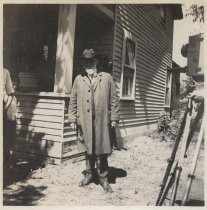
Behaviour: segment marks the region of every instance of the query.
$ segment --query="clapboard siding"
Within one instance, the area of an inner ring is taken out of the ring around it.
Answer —
[[[45,116],[57,116],[61,117],[62,115],[62,110],[58,110],[54,109],[55,110],[49,109],[41,109],[33,107],[20,107],[22,106],[18,107],[18,113],[22,113],[33,114]]]
[[[152,35],[156,36],[156,40],[162,50],[166,48],[165,42],[170,40],[168,39],[170,38],[166,37],[165,36],[164,27],[162,25],[158,24],[156,16],[155,16],[153,12],[154,19],[150,19],[150,14],[154,11],[154,7],[150,5],[147,6],[151,9],[149,9],[150,12],[144,14],[142,8],[141,10],[142,5],[138,5],[139,9],[137,12],[137,16],[136,13],[132,11],[134,7],[130,5],[126,6],[125,6],[127,10],[128,14],[123,15],[122,11],[123,5],[122,6],[121,4],[119,14],[120,12],[121,19],[120,19],[122,26],[124,26],[129,29],[131,29],[130,31],[134,34],[145,33],[146,37],[145,42],[150,40],[150,44],[156,48],[156,43],[153,43],[154,38]],[[145,17],[142,19],[140,19],[140,16]],[[169,43],[172,45],[172,42]],[[139,27],[135,26],[139,25]],[[136,7],[136,6],[137,5],[133,6]]]
[[[69,126],[68,117],[68,111],[69,97],[53,97],[50,93],[48,97],[43,94],[41,95],[40,93],[36,95],[28,93],[20,93],[17,95],[18,103],[16,131],[16,143],[14,147],[15,151],[27,153],[31,155],[40,155],[43,157],[49,157],[58,159],[61,163],[61,160],[70,158],[75,156],[79,156],[80,154],[76,146],[76,131],[72,130]]]
[[[26,96],[26,97],[21,96],[17,96],[18,101],[17,105],[18,107],[18,111],[17,118],[25,119],[30,120],[28,119],[40,121],[45,121],[55,123],[55,122],[64,124],[63,123],[62,118],[62,114],[64,110],[65,106],[64,104],[64,100],[60,101],[58,98],[57,102],[54,98],[53,100],[49,99],[44,99],[36,98],[32,96],[30,97]]]
[[[36,120],[44,122],[54,122],[61,123],[62,121],[62,116],[57,116],[39,115],[24,113],[18,112],[17,115],[17,119],[25,119],[32,120]]]
[[[61,123],[51,122],[47,122],[43,121],[43,122],[39,120],[29,119],[17,119],[16,123],[18,124],[16,125],[22,125],[31,126],[45,128],[51,128],[55,130],[62,130],[63,124]]]
[[[62,155],[62,144],[63,134],[64,120],[65,102],[65,98],[60,95],[53,93],[31,93],[17,92],[17,101],[18,99],[17,107],[16,134],[16,142],[13,148],[17,151],[44,157],[51,157],[61,159]]]
[[[49,140],[41,139],[34,141],[34,139],[22,137],[17,136],[16,141],[18,141],[18,144],[14,144],[16,145],[14,147],[16,151],[21,152],[37,155],[38,155],[42,156],[39,158],[46,157],[61,158],[62,156],[62,143]]]
[[[26,140],[30,139],[29,140],[33,139],[34,141],[42,139],[53,141],[61,142],[62,137],[61,136],[53,135],[42,133],[41,132],[37,134],[36,132],[28,131],[28,129],[26,130],[17,130],[16,132],[17,136],[21,138],[25,138],[25,140]]]
[[[137,44],[136,67],[136,78],[135,101],[121,101],[120,112],[121,118],[120,127],[125,126],[138,126],[156,123],[160,112],[163,110],[164,106],[165,91],[166,67],[172,65],[172,55],[173,33],[173,21],[170,6],[167,7],[167,18],[166,25],[162,24],[159,10],[159,6],[150,4],[150,5],[139,4],[139,5],[128,4],[116,5],[115,19],[114,44],[113,59],[114,63],[113,68],[113,76],[117,82],[117,86],[120,87],[122,53],[123,43],[123,29],[125,29],[132,33],[136,40]]]
[[[69,126],[68,117],[68,105],[69,101],[68,101],[65,106],[64,120],[63,137],[62,141],[63,143],[63,153],[62,151],[63,158],[75,156],[79,156],[80,154],[77,147],[76,142],[77,137],[76,136],[76,131],[75,131]]]

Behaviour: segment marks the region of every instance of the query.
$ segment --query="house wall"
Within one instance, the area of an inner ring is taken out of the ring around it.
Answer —
[[[70,141],[69,138],[64,136],[64,129],[65,121],[64,117],[65,109],[65,104],[67,103],[69,96],[63,93],[36,92],[15,92],[18,101],[17,105],[18,107],[17,111],[16,130],[16,136],[15,143],[13,147],[15,152],[23,152],[32,155],[36,155],[40,159],[45,160],[49,157],[54,159],[55,163],[60,163],[63,156],[63,145],[65,141]]]
[[[123,4],[121,5],[117,5],[116,9],[115,20],[116,21],[115,26],[113,64],[113,75],[119,87],[120,87],[123,40],[123,29],[127,30],[133,34],[137,42],[136,69],[137,67],[136,76],[136,101],[127,101],[121,100],[121,106],[120,111],[121,119],[119,124],[120,132],[120,136],[126,135],[139,132],[150,129],[154,127],[160,113],[163,109],[164,105],[165,89],[166,72],[164,69],[168,66],[172,67],[172,55],[173,33],[173,21],[171,8],[167,6],[167,14],[166,25],[162,24],[159,7],[158,5],[135,5],[129,4],[127,5]]]

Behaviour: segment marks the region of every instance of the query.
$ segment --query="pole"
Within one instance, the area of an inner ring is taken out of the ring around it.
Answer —
[[[183,134],[184,126],[185,128],[186,119],[188,111],[188,104],[187,104],[185,112],[179,129],[178,134],[176,138],[170,158],[168,159],[168,163],[163,180],[162,181],[160,192],[157,199],[156,203],[156,207],[157,206],[163,205],[160,203],[161,197],[162,199],[162,200],[166,198],[162,196],[169,176],[171,169],[173,165],[176,154],[181,138]]]
[[[188,112],[186,122],[185,129],[184,127],[184,132],[183,136],[181,149],[179,159],[178,161],[179,165],[177,167],[175,179],[175,181],[172,194],[170,201],[170,206],[174,206],[175,201],[177,193],[178,185],[179,185],[179,181],[182,170],[183,161],[185,154],[186,146],[188,137],[190,130],[190,125],[192,114],[192,97],[190,97],[188,103]]]
[[[204,123],[202,120],[202,123],[199,134],[198,139],[196,146],[196,150],[195,151],[193,160],[191,169],[188,175],[188,179],[185,192],[182,200],[182,206],[185,205],[189,195],[190,190],[193,180],[195,177],[194,175],[197,163],[198,158],[201,145],[203,137],[204,131]]]

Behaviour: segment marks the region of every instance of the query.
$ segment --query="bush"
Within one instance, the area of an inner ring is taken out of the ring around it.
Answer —
[[[188,77],[185,84],[183,88],[180,89],[180,97],[179,106],[178,110],[173,111],[170,118],[170,113],[165,111],[162,111],[160,114],[158,121],[158,128],[157,130],[158,136],[162,138],[162,140],[170,140],[168,139],[175,140],[176,138],[182,121],[188,100],[187,96],[194,90],[195,84],[192,78],[193,77]],[[197,112],[197,110],[200,105],[201,104],[197,104],[193,109],[192,116],[191,125],[189,126],[192,126],[193,122],[195,119]],[[201,119],[197,125],[197,130],[199,130],[200,129]]]
[[[170,140],[175,140],[176,137],[178,133],[181,122],[183,118],[184,112],[184,110],[177,110],[172,112],[172,116],[170,118],[170,113],[165,111],[162,111],[158,120],[158,133],[159,133],[162,140],[167,140],[172,139]]]
[[[158,121],[158,130],[159,134],[161,132],[167,132],[168,128],[169,130],[170,123],[169,125],[170,121],[170,114],[168,112],[164,111],[163,110],[160,114]]]

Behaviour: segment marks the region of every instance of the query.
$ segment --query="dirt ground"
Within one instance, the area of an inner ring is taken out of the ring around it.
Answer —
[[[38,163],[19,160],[7,171],[5,171],[5,184],[3,194],[4,205],[35,205],[39,206],[56,205],[73,205],[84,206],[88,205],[109,206],[109,205],[116,206],[155,206],[156,201],[160,188],[159,186],[163,178],[167,164],[167,160],[170,156],[172,148],[172,142],[161,141],[158,139],[154,139],[144,136],[138,137],[128,144],[127,150],[115,150],[109,158],[109,164],[110,168],[109,179],[114,192],[112,193],[105,193],[102,188],[98,183],[92,183],[88,186],[84,188],[79,188],[78,183],[84,177],[81,173],[85,167],[85,161],[77,161],[75,162],[67,161],[60,165],[39,165]],[[192,185],[188,205],[196,206],[200,206],[204,205],[204,146],[202,145],[195,175],[197,175]],[[179,205],[185,186],[195,147],[195,143],[192,143],[189,149],[188,156],[185,162],[181,176],[176,205]]]

